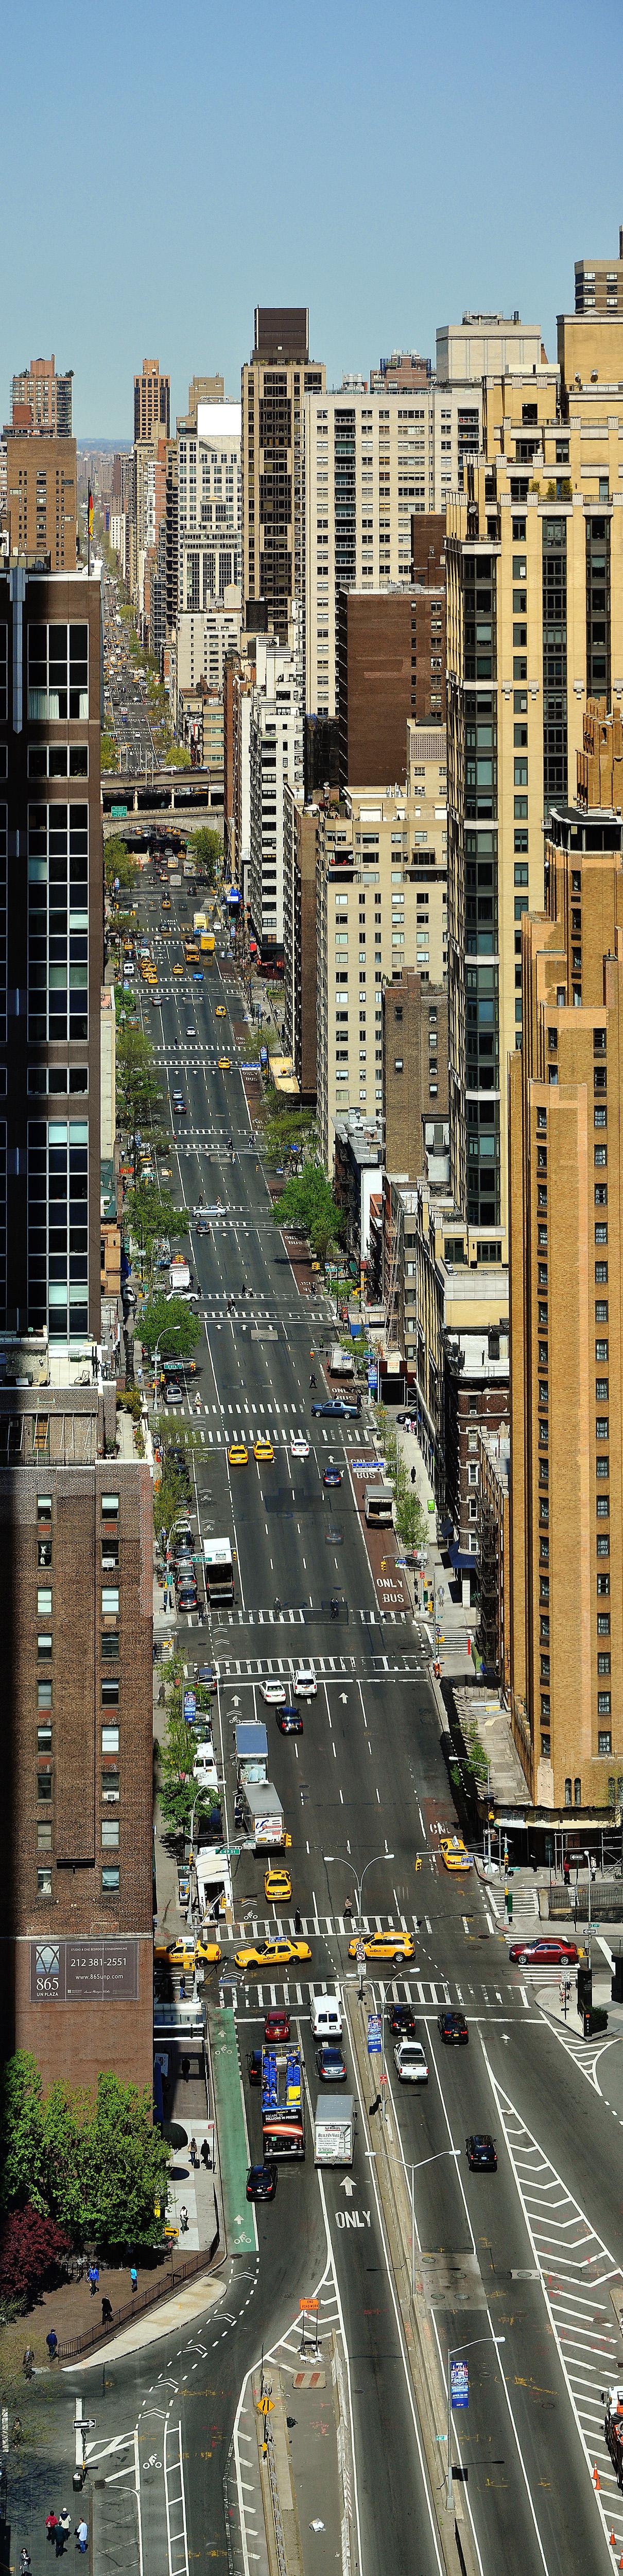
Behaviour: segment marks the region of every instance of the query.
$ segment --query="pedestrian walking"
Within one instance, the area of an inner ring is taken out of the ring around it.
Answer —
[[[57,2525],[57,2518],[53,2509],[50,2510],[46,2518],[46,2531],[48,2539],[53,2542]]]
[[[57,2559],[62,2557],[64,2553],[65,2543],[65,2533],[59,2516],[54,2535],[55,2547],[55,2551]]]
[[[91,2296],[95,2297],[99,2284],[99,2268],[96,2262],[89,2268],[89,2279]]]
[[[207,2139],[204,2138],[201,2149],[201,2161],[207,2171],[211,2170],[211,2161],[210,2148]]]
[[[110,2300],[107,2295],[102,2295],[102,2325],[107,2325],[112,2322],[112,2308]]]
[[[198,2152],[195,2138],[192,2136],[190,2141],[189,2150],[190,2163],[193,2170],[196,2169],[198,2162]]]
[[[131,2265],[130,2270],[130,2279],[132,2296],[136,2294],[138,2284],[137,2277],[137,2270],[135,2265]]]
[[[32,2348],[27,2344],[23,2358],[23,2370],[25,2378],[29,2380],[32,2378],[34,2358]]]
[[[70,2514],[68,2508],[64,2506],[59,2517],[59,2527],[63,2535],[63,2543],[67,2540],[71,2533],[71,2523]]]
[[[31,2566],[31,2559],[30,2554],[26,2546],[23,2546],[21,2551],[19,2564],[20,2576],[30,2576]]]
[[[54,2328],[50,2328],[46,2336],[46,2340],[50,2362],[53,2362],[57,2352],[58,2346],[58,2340],[56,2332]]]
[[[83,2555],[86,2551],[88,2542],[88,2527],[86,2521],[83,2518],[75,2528],[75,2534],[79,2550]]]

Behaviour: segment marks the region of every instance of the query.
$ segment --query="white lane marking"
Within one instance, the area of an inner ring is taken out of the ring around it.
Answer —
[[[571,2406],[589,2471],[594,2458],[594,2433],[588,2430],[592,2423],[595,2382],[586,2390],[586,2365],[600,2363],[599,2377],[604,2383],[616,2380],[618,2365],[614,2315],[606,2303],[613,2281],[621,2282],[621,2273],[611,2254],[493,2073],[482,2036],[482,2049],[503,2134]],[[575,2286],[578,2308],[585,2293],[585,2333],[583,2338],[557,2321],[559,2297],[567,2295],[571,2286]],[[596,2497],[608,2546],[613,2525],[610,2507],[607,2520],[598,2492]],[[554,2191],[556,2209],[566,2206],[570,2214],[566,2222],[550,2218]],[[565,2229],[575,2228],[574,2243],[560,2252],[560,2238]],[[578,2365],[575,2348],[581,2344],[584,2368]],[[616,2540],[617,2555],[622,2546],[623,2525]],[[610,2475],[607,2459],[604,2464],[606,2484]],[[585,2398],[589,2397],[590,2413],[586,2419]],[[598,2326],[599,2312],[603,2317],[603,2328]],[[607,2294],[602,2305],[598,2292]]]
[[[394,2312],[409,2408],[411,2414],[436,2563],[440,2576],[444,2574],[426,2466],[422,2449],[419,2424],[415,2404],[408,2360],[405,2349],[402,2322],[396,2296],[384,2219],[377,2182],[374,2162],[371,2158],[369,2168],[371,2186],[374,2194],[380,2238],[383,2250],[387,2282]],[[362,2139],[365,2135],[365,2111],[356,2054],[353,2050],[352,2062],[360,2109]],[[322,2177],[320,2169],[318,2178],[327,2226]],[[479,2558],[482,2576],[482,2563]]]

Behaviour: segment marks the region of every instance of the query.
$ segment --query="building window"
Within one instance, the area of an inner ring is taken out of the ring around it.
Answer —
[[[51,1865],[37,1867],[37,1895],[46,1898],[52,1898],[52,1876]]]
[[[52,1705],[52,1684],[51,1679],[39,1679],[37,1686],[37,1704],[39,1712],[50,1710]]]
[[[103,1616],[119,1616],[119,1586],[103,1586],[101,1606]]]
[[[551,1739],[549,1734],[541,1733],[541,1755],[542,1759],[549,1761],[551,1756]]]
[[[102,1849],[118,1849],[120,1828],[118,1819],[107,1819],[102,1821]]]
[[[572,1802],[572,1787],[571,1778],[565,1778],[564,1797],[565,1806],[571,1806]]]
[[[102,1866],[102,1891],[111,1893],[119,1890],[120,1880],[120,1872],[118,1866],[108,1864]]]
[[[37,1604],[38,1616],[51,1616],[52,1612],[52,1595],[51,1588],[39,1586],[37,1593]]]
[[[39,1526],[44,1526],[51,1523],[52,1513],[52,1503],[50,1497],[37,1497],[37,1518]]]
[[[599,1755],[611,1755],[612,1747],[611,1730],[599,1730],[598,1735],[598,1751]]]
[[[38,1753],[43,1754],[50,1753],[52,1748],[52,1730],[51,1723],[39,1725],[37,1731],[37,1747]]]
[[[37,1776],[37,1798],[40,1803],[50,1803],[52,1798],[52,1778],[50,1772],[40,1771]]]
[[[102,1632],[101,1637],[101,1661],[119,1661],[119,1635],[118,1630]]]
[[[119,1752],[119,1726],[114,1724],[107,1725],[103,1723],[101,1734],[101,1744],[102,1754],[114,1754]]]
[[[606,1716],[610,1714],[611,1708],[611,1694],[607,1691],[599,1691],[597,1697],[598,1714]]]
[[[39,1660],[43,1661],[51,1659],[52,1653],[52,1638],[50,1634],[43,1633],[38,1635],[37,1640],[37,1652]]]

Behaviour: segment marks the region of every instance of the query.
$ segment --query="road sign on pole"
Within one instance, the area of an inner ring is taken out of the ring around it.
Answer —
[[[365,1963],[365,1948],[363,1940],[359,1939],[356,1946],[356,1958],[358,1966],[362,1967]]]

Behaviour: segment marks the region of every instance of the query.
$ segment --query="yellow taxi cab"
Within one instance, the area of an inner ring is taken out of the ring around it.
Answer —
[[[246,1446],[243,1442],[232,1442],[228,1449],[228,1458],[230,1465],[237,1466],[246,1466],[248,1463],[248,1450]]]
[[[223,1055],[218,1057],[218,1069],[225,1071],[229,1071],[231,1068],[230,1060],[228,1056]]]
[[[268,1867],[265,1872],[264,1883],[264,1889],[267,1900],[277,1903],[284,1903],[290,1900],[292,1895],[292,1882],[289,1870]]]
[[[221,1947],[218,1940],[202,1935],[197,1938],[195,1948],[196,1962],[206,1964],[218,1964],[221,1959]]]
[[[166,895],[162,897],[162,909],[165,911],[171,911],[171,899]]]
[[[411,1933],[390,1930],[363,1939],[364,1954],[367,1959],[389,1960],[410,1959],[415,1956],[415,1944]],[[357,1938],[352,1938],[348,1946],[348,1957],[356,1957],[358,1945]]]
[[[195,1945],[192,1939],[181,1937],[167,1944],[155,1946],[155,1957],[184,1972],[193,1971],[195,1962]]]
[[[238,1967],[263,1969],[267,1967],[285,1967],[296,1961],[306,1962],[311,1959],[311,1949],[309,1943],[300,1939],[270,1939],[263,1943],[253,1944],[236,1951],[235,1962]]]
[[[220,1017],[226,1017],[226,1006],[222,1004],[215,1005],[215,1016]]]
[[[272,1442],[268,1438],[258,1437],[255,1441],[253,1447],[253,1456],[256,1461],[270,1463],[274,1462],[274,1450]]]
[[[157,969],[155,965],[146,969],[145,979],[148,985],[153,987],[157,982]]]
[[[473,1864],[470,1856],[461,1837],[457,1835],[440,1838],[440,1851],[443,1864],[449,1871],[468,1872]]]
[[[174,976],[182,976],[184,973],[184,967],[182,963],[178,961],[174,961],[172,971]]]

